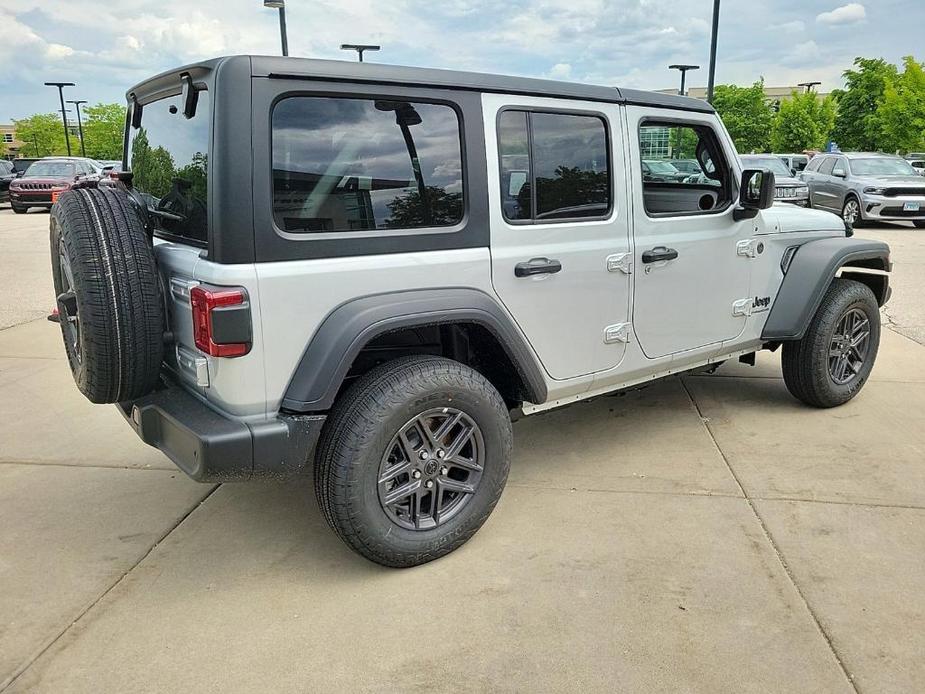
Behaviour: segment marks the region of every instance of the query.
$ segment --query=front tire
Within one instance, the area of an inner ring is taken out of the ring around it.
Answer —
[[[506,483],[513,442],[510,415],[502,397],[485,377],[462,363],[431,356],[412,356],[385,363],[363,376],[339,399],[329,419],[316,456],[315,489],[318,502],[330,526],[350,548],[373,562],[390,567],[409,567],[432,561],[458,548],[474,535],[494,508]]]
[[[856,396],[868,379],[877,355],[880,336],[880,316],[877,301],[870,288],[859,282],[843,279],[834,279],[803,338],[797,341],[787,342],[783,345],[782,364],[785,384],[793,396],[811,406],[825,408],[841,405]]]
[[[921,229],[925,229],[925,220],[913,220],[913,223],[916,228]]]
[[[863,218],[860,203],[856,197],[849,195],[845,200],[842,211],[842,218],[848,228],[853,229],[855,225],[863,222]]]
[[[12,210],[16,214],[24,214],[28,211],[28,207],[24,207],[12,204],[11,205]]]

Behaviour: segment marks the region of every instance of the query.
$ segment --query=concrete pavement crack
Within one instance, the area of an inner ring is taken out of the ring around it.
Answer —
[[[0,694],[8,690],[40,658],[47,652],[74,626],[109,594],[133,571],[165,540],[214,494],[222,485],[217,484],[196,504],[171,525],[143,555],[125,571],[107,588],[89,604],[71,621],[67,625],[40,647],[28,661],[18,667],[7,679],[0,683]]]
[[[817,615],[810,605],[791,570],[765,522],[759,513],[752,497],[750,497],[740,479],[731,465],[725,453],[720,446],[708,421],[683,378],[678,378],[693,406],[697,412],[713,443],[723,460],[729,472],[739,487],[745,500],[756,519],[764,535],[781,566],[829,649],[851,688],[856,694],[860,693],[854,680]]]

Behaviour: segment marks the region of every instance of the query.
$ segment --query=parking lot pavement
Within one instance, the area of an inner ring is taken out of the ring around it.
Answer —
[[[15,215],[5,202],[0,207],[0,247],[4,251],[0,262],[0,329],[26,322],[46,315],[53,306],[54,296],[51,276],[48,270],[49,248],[48,231],[49,213],[34,209],[25,215]]]
[[[204,486],[188,480],[157,452],[139,443],[112,407],[90,405],[76,392],[64,361],[57,326],[40,319],[0,331],[0,692],[323,691],[756,691],[925,692],[925,571],[922,523],[925,512],[925,401],[925,346],[885,329],[875,374],[859,398],[841,408],[819,412],[799,405],[784,391],[777,354],[760,354],[757,367],[729,363],[710,376],[689,376],[516,422],[515,455],[508,489],[487,524],[465,547],[438,562],[403,571],[382,569],[352,554],[329,532],[314,504],[309,482]],[[920,290],[917,260],[925,254],[925,236],[908,229],[877,229],[894,245],[892,327],[915,338],[925,304],[894,304],[902,292]],[[11,258],[47,273],[46,215],[21,217],[35,228],[7,234],[8,210],[0,212],[0,292],[9,278]],[[9,239],[36,231],[32,260],[4,252]],[[46,313],[45,292],[14,308],[19,317]]]

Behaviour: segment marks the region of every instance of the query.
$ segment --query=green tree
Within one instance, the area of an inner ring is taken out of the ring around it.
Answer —
[[[833,90],[832,95],[836,99],[838,111],[833,132],[833,138],[843,150],[878,150],[881,134],[878,111],[883,102],[887,86],[895,82],[898,72],[895,66],[880,58],[872,59],[858,57],[854,61],[855,69],[846,70],[843,74],[846,82],[846,90]]]
[[[771,130],[771,147],[774,152],[800,152],[806,149],[820,149],[824,147],[833,129],[835,120],[835,101],[830,95],[820,100],[817,94],[812,92],[799,93],[793,91],[790,99],[781,101],[780,110],[774,118]]]
[[[733,85],[718,85],[715,90],[713,104],[734,141],[737,149],[740,153],[768,151],[770,141],[770,133],[774,115],[764,96],[764,82],[762,78],[749,87],[740,87]]]
[[[876,119],[880,137],[878,144],[880,149],[891,152],[896,151],[907,152],[925,149],[925,66],[908,55],[904,60],[904,71],[897,75],[894,81],[887,84],[884,91],[882,102],[877,110]]]
[[[462,193],[448,193],[444,188],[436,186],[426,186],[425,191],[431,217],[431,224],[438,226],[445,226],[457,223],[462,217]],[[393,199],[388,205],[391,215],[384,223],[387,228],[410,228],[424,226],[427,222],[424,217],[424,210],[418,190],[412,190]]]
[[[24,143],[21,154],[25,156],[39,157],[53,155],[67,155],[67,149],[60,116],[52,113],[50,114],[36,114],[24,119],[14,120],[16,131],[16,137]]]
[[[87,156],[97,159],[113,160],[122,158],[123,136],[125,125],[125,106],[117,104],[109,104],[99,103],[94,106],[88,106],[83,110],[84,120],[83,126],[84,136],[84,144]]]
[[[134,174],[133,185],[140,190],[153,196],[158,199],[164,197],[171,189],[175,171],[173,158],[168,151],[161,146],[151,148],[145,128],[139,128],[133,139],[130,166]]]

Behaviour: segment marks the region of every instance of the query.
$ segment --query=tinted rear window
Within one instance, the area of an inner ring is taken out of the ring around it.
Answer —
[[[133,176],[133,185],[144,197],[160,235],[203,243],[207,240],[207,182],[210,111],[208,92],[203,90],[199,94],[195,115],[188,120],[183,114],[180,95],[169,97],[144,105],[140,129],[130,131],[130,146],[128,160]]]
[[[294,232],[343,232],[453,226],[462,221],[464,206],[460,126],[456,111],[448,105],[397,100],[299,96],[284,99],[275,106],[272,118],[273,214],[278,228]]]

